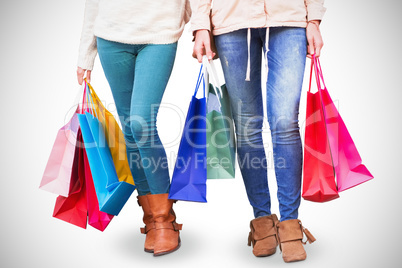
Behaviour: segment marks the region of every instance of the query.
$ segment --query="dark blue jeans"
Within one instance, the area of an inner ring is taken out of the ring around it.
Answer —
[[[139,195],[144,195],[148,193],[157,194],[167,193],[169,191],[170,183],[166,153],[158,135],[156,124],[157,115],[161,101],[173,67],[177,47],[177,43],[162,45],[134,45],[119,43],[97,38],[97,46],[100,59],[104,72],[110,86],[122,126],[127,148],[127,156],[130,167]]]
[[[275,173],[278,187],[278,198],[281,221],[298,218],[298,209],[300,204],[301,192],[302,150],[298,119],[300,97],[305,67],[307,42],[305,28],[281,27],[271,27],[269,31],[268,70],[267,85],[267,115],[272,138]],[[267,178],[267,161],[262,136],[262,128],[264,120],[261,80],[261,73],[262,56],[265,51],[266,28],[251,29],[250,52],[250,81],[245,81],[248,57],[247,28],[214,37],[221,62],[230,99],[235,123],[238,151],[238,160],[249,201],[254,210],[254,216],[259,217],[271,214],[271,204]]]

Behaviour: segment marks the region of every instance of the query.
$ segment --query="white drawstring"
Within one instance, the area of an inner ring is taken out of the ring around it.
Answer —
[[[250,28],[248,28],[247,37],[248,54],[247,68],[246,73],[246,77],[245,81],[250,81],[250,54],[251,38],[251,32]]]
[[[268,74],[268,59],[267,55],[269,50],[269,27],[266,28],[265,46],[265,52],[264,54],[265,62],[266,78]]]

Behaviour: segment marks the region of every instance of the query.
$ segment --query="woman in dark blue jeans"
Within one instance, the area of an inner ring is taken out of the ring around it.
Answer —
[[[207,12],[210,1],[204,0],[194,12],[192,25],[195,36],[194,55],[200,61],[205,53],[210,60],[216,55],[210,44],[214,40],[221,63],[232,107],[236,131],[239,164],[250,204],[253,208],[255,218],[250,222],[249,245],[253,244],[253,252],[255,256],[268,256],[274,254],[279,242],[285,262],[304,260],[307,256],[302,244],[303,230],[310,242],[315,240],[308,231],[303,228],[297,216],[301,198],[302,149],[298,119],[300,98],[307,54],[319,56],[322,45],[322,39],[319,30],[319,23],[325,10],[322,6],[322,1],[308,1],[312,6],[305,5],[303,1],[296,0],[285,3],[281,1],[257,1],[260,5],[240,0],[225,4],[215,1],[211,13]],[[267,163],[262,136],[262,129],[264,117],[261,81],[262,74],[267,78],[266,86],[267,116],[271,132],[276,179],[278,187],[277,197],[279,202],[280,222],[271,211],[271,203],[267,177]],[[211,21],[212,28],[205,21],[206,14]],[[265,64],[265,69],[260,68],[263,60]],[[209,39],[211,32],[214,36],[213,40]]]

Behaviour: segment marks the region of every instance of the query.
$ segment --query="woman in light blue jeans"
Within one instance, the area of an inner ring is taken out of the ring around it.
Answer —
[[[86,0],[78,57],[77,70],[78,83],[82,85],[84,76],[89,82],[97,54],[100,60],[114,99],[124,135],[128,161],[138,194],[138,202],[144,211],[143,220],[145,227],[141,228],[141,232],[146,234],[144,251],[152,253],[157,256],[173,252],[180,247],[179,231],[182,225],[176,223],[176,215],[172,208],[174,201],[168,198],[170,183],[166,154],[158,134],[156,120],[160,104],[173,68],[178,42],[191,15],[191,8],[189,0],[152,1],[140,0],[131,1],[123,0]]]
[[[127,44],[108,40],[97,37],[96,40],[99,57],[113,96],[121,124],[126,144],[127,158],[138,193],[138,202],[144,212],[143,220],[146,226],[140,230],[146,234],[144,250],[157,256],[166,254],[177,250],[180,246],[179,231],[182,225],[175,223],[176,216],[172,208],[173,200],[168,199],[168,193],[170,186],[170,178],[166,153],[158,134],[156,121],[161,101],[173,68],[177,47],[177,42],[166,44]]]
[[[120,43],[107,40],[97,37],[97,46],[99,57],[106,77],[110,86],[122,127],[126,143],[128,161],[131,169],[139,196],[150,194],[164,194],[169,192],[170,180],[166,154],[157,131],[156,120],[160,104],[173,68],[177,47],[177,42],[170,44],[140,44],[136,45]]]

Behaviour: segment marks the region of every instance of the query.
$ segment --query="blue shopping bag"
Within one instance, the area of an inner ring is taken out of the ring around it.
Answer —
[[[169,199],[199,202],[207,202],[206,197],[206,188],[207,172],[206,159],[207,155],[206,146],[206,109],[205,86],[203,70],[203,65],[201,68],[193,97],[190,103],[180,144],[169,193]],[[203,97],[199,99],[196,97],[198,90],[201,85],[203,81]]]
[[[109,147],[108,146],[103,128],[99,120],[93,115],[91,113],[85,112],[85,114],[79,114],[78,117],[86,151],[88,160],[93,178],[96,193],[99,204],[100,211],[117,216],[125,204],[134,190],[136,186],[123,181],[119,181]]]

